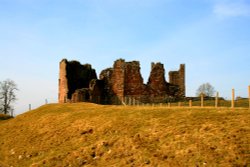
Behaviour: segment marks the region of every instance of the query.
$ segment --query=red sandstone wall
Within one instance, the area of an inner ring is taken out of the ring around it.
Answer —
[[[167,88],[165,77],[165,72],[164,65],[160,63],[152,63],[151,66],[151,71],[148,83],[148,86],[154,90],[155,92],[155,94],[166,94]]]
[[[180,67],[181,68],[177,71],[170,71],[169,74],[169,82],[170,84],[179,86],[178,96],[181,97],[185,97],[185,64],[181,64]]]
[[[186,90],[185,85],[185,64],[181,64],[180,66],[179,73],[179,80],[180,94],[181,97],[185,97],[185,88]]]
[[[60,62],[59,69],[59,94],[58,99],[59,103],[63,103],[67,102],[68,87],[67,74],[66,69],[67,65],[67,61],[68,60],[64,59]]]
[[[81,65],[78,61],[68,61],[64,59],[60,62],[59,83],[59,95],[58,99],[59,103],[64,103],[72,101],[73,102],[78,102],[83,99],[82,95],[82,91],[77,91],[80,89],[84,88],[88,88],[89,86],[90,81],[97,78],[95,70],[93,69],[92,68],[90,64]]]
[[[116,61],[115,62],[113,68],[113,72],[111,78],[112,89],[114,94],[115,94],[121,101],[124,96],[124,91],[125,75],[125,60],[121,59],[120,59]]]
[[[68,101],[74,102],[87,101],[108,104],[120,104],[124,102],[125,97],[131,97],[137,100],[145,103],[152,102],[166,102],[167,98],[177,97],[177,98],[185,96],[185,64],[180,65],[179,71],[173,71],[169,72],[169,83],[166,82],[164,65],[160,63],[152,63],[150,76],[147,85],[143,84],[143,79],[140,72],[140,64],[138,61],[126,62],[122,59],[119,60],[115,61],[113,67],[102,71],[100,75],[100,80],[96,79],[95,70],[91,68],[91,65],[82,65],[78,62],[74,61],[70,62],[63,60],[60,63],[59,86],[59,103],[64,103]]]
[[[140,72],[140,65],[138,61],[135,61],[131,62],[126,62],[125,65],[125,78],[124,91],[124,95],[141,95],[143,92],[144,87],[143,83],[143,79]]]

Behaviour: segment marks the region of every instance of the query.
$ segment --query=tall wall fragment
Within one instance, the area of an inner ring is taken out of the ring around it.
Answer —
[[[89,84],[92,79],[97,79],[96,73],[94,69],[93,70],[90,64],[81,65],[78,61],[68,61],[64,58],[60,63],[59,85],[59,103],[63,103],[68,102],[72,100],[72,95],[76,96],[76,94],[74,94],[78,89],[87,88],[89,87]],[[79,99],[75,97],[74,97],[74,99]],[[83,93],[81,91],[77,91],[79,92]]]
[[[68,60],[64,59],[60,62],[59,71],[59,93],[58,97],[59,99],[59,103],[66,103],[67,101],[68,90],[68,86],[67,71],[67,61]]]
[[[151,71],[150,76],[148,82],[148,86],[153,89],[153,90],[159,94],[166,94],[167,88],[167,83],[165,79],[165,72],[164,65],[160,63],[152,63],[151,66]]]
[[[124,95],[129,95],[134,96],[132,95],[137,95],[137,96],[142,94],[143,92],[144,87],[143,83],[143,79],[140,72],[140,63],[137,61],[133,61],[131,62],[126,62],[125,65],[125,78],[124,91]]]
[[[170,71],[169,74],[169,83],[173,85],[177,85],[179,88],[177,96],[181,97],[185,97],[185,64],[181,64],[179,70],[177,71]]]
[[[113,68],[113,72],[111,78],[111,87],[113,91],[113,93],[118,97],[121,101],[124,96],[124,92],[125,76],[125,60],[121,59],[120,59],[116,61],[115,62]]]

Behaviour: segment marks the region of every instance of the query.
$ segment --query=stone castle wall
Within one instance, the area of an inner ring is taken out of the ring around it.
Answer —
[[[68,93],[68,88],[67,73],[66,66],[67,68],[67,60],[63,59],[60,63],[59,76],[59,103],[63,103],[67,102],[66,99],[67,99],[66,97]]]
[[[166,85],[167,83],[165,79],[165,72],[164,65],[160,63],[152,63],[151,66],[151,71],[148,83],[148,85],[153,91],[154,89],[154,92],[161,94],[166,94],[167,92],[167,85]]]
[[[127,97],[131,97],[143,103],[160,102],[166,102],[167,99],[172,98],[176,99],[185,97],[185,65],[181,63],[179,71],[173,71],[169,72],[169,84],[165,79],[165,72],[164,65],[160,63],[152,63],[150,75],[147,84],[143,84],[143,79],[140,70],[140,63],[137,61],[127,62],[123,59],[115,60],[113,67],[103,70],[100,74],[99,79],[97,79],[95,71],[89,64],[82,65],[78,62],[74,61],[69,62],[65,59],[60,62],[59,87],[59,103],[88,101],[91,102],[107,104],[121,104],[125,102]]]
[[[178,95],[177,96],[181,97],[185,97],[185,64],[181,64],[179,70],[177,71],[170,71],[169,74],[169,83],[173,85],[178,85],[179,87]]]
[[[72,101],[76,101],[76,102],[83,98],[84,97],[77,97],[76,93],[82,94],[84,92],[79,90],[80,89],[89,87],[89,84],[92,79],[97,79],[96,73],[94,69],[93,70],[90,64],[81,65],[79,62],[75,61],[68,61],[64,58],[60,63],[59,83],[59,103],[64,103]]]
[[[106,79],[111,81],[108,83],[112,84],[110,86],[112,90],[112,93],[118,97],[120,100],[123,96],[124,98],[124,93],[125,77],[125,61],[123,60],[119,60],[114,63],[113,72],[111,76],[110,77],[112,78],[108,78]],[[110,92],[105,92],[108,93]]]

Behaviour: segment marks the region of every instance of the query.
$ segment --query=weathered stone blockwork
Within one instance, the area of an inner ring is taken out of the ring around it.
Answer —
[[[177,85],[179,86],[179,90],[177,95],[176,96],[180,97],[184,97],[185,95],[185,64],[181,64],[180,67],[179,71],[170,71],[169,74],[169,83],[173,85]]]
[[[171,98],[177,99],[185,97],[185,65],[181,63],[179,71],[173,71],[169,72],[169,84],[165,79],[165,72],[164,65],[160,63],[152,63],[150,76],[147,84],[143,84],[143,79],[140,72],[140,64],[138,61],[126,62],[122,59],[115,61],[113,67],[103,70],[100,74],[99,79],[97,79],[95,71],[89,64],[83,65],[75,61],[68,61],[64,59],[60,63],[59,95],[59,103],[72,102],[77,102],[86,101],[105,104],[124,104],[127,98],[131,97],[135,100],[142,103],[161,102],[166,102]]]
[[[76,91],[76,90],[89,87],[89,84],[92,79],[97,79],[96,73],[94,69],[93,70],[90,64],[81,65],[79,62],[75,61],[68,61],[64,59],[60,62],[59,91],[59,102],[62,103],[68,102],[72,100],[73,101],[79,101],[76,99],[81,99],[84,97],[76,97],[77,95],[76,96],[77,93],[81,94],[84,92],[80,91]],[[74,98],[71,97],[74,95]]]

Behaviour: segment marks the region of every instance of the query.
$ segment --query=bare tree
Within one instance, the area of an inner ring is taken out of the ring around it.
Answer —
[[[11,104],[17,100],[15,92],[16,91],[18,90],[16,83],[13,80],[7,79],[4,81],[0,82],[0,112],[2,112],[4,114],[8,114],[12,116],[13,116],[13,108]]]
[[[201,85],[200,85],[198,89],[197,90],[196,95],[199,96],[202,94],[208,97],[212,97],[214,95],[215,91],[214,87],[209,83],[205,83]]]

